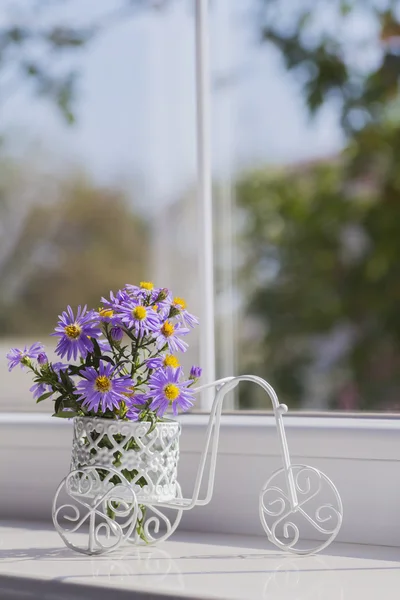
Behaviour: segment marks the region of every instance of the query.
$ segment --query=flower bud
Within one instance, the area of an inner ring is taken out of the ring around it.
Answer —
[[[165,300],[168,296],[169,294],[169,290],[166,288],[162,288],[159,293],[156,301],[161,301]]]
[[[22,355],[20,360],[21,364],[25,366],[30,367],[32,363],[31,364],[31,359],[27,356],[26,355]]]
[[[171,318],[172,318],[180,314],[180,313],[179,309],[174,306],[171,306],[170,309],[168,317]]]
[[[119,342],[122,340],[123,336],[123,330],[119,327],[115,326],[111,328],[110,333],[111,337],[115,342]]]
[[[190,372],[189,379],[195,380],[196,379],[200,378],[202,373],[202,368],[198,366],[192,366]]]
[[[48,363],[48,358],[46,354],[44,353],[40,353],[37,358],[38,364],[43,365]]]

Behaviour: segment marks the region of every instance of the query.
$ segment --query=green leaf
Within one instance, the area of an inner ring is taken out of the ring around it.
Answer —
[[[53,391],[42,394],[37,400],[36,403],[38,403],[48,398],[54,394],[54,392]]]
[[[78,366],[74,365],[71,365],[69,368],[71,374],[74,375],[79,375],[81,372],[85,367],[85,365]]]
[[[62,382],[67,389],[70,387],[71,383],[70,379],[69,378],[63,370],[60,370],[59,375]]]
[[[112,357],[104,355],[100,358],[104,361],[111,363],[113,365],[115,365],[115,362]]]
[[[93,344],[94,349],[93,354],[97,356],[101,356],[101,350],[99,345],[96,339],[92,337],[91,340]]]
[[[53,417],[64,418],[72,418],[78,416],[79,416],[79,414],[78,412],[70,411],[60,411],[62,412],[55,413],[52,415]]]
[[[64,401],[65,395],[62,395],[55,399],[55,412],[57,412],[62,408],[64,408]]]

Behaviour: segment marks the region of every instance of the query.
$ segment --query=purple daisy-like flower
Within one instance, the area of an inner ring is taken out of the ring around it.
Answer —
[[[167,343],[169,349],[172,353],[180,351],[184,352],[188,349],[188,344],[179,338],[180,335],[185,335],[189,333],[189,329],[184,327],[179,323],[173,323],[169,320],[166,320],[159,329],[158,334],[156,340],[157,347],[160,349],[164,347]]]
[[[151,305],[160,318],[162,320],[166,319],[169,314],[172,299],[169,290],[166,288],[155,288],[152,282],[141,282],[139,286],[132,285],[128,284],[126,287],[130,295],[131,299],[135,300],[139,302],[146,300],[146,304]]]
[[[158,369],[163,367],[163,357],[160,356],[151,358],[145,360],[146,367],[149,369]]]
[[[109,307],[102,307],[104,308],[99,308],[99,309],[96,314],[97,314],[99,321],[107,323],[112,323],[112,324],[117,320],[113,309]]]
[[[121,318],[117,311],[118,311],[119,307],[130,300],[129,294],[124,290],[120,290],[115,294],[110,290],[110,298],[109,300],[103,297],[102,296],[101,300],[103,307],[99,309],[98,314],[100,321],[110,323],[111,326],[118,326],[122,325]]]
[[[42,383],[38,383],[33,385],[30,389],[30,391],[33,395],[34,399],[37,400],[40,396],[44,394],[52,391],[51,387],[48,385]]]
[[[101,337],[97,340],[100,349],[103,354],[107,352],[111,352],[112,350],[111,346],[107,339],[105,339]]]
[[[199,324],[197,317],[187,311],[186,307],[186,303],[184,299],[179,297],[175,297],[171,303],[171,307],[178,319],[181,319],[184,324],[192,328]]]
[[[128,284],[125,287],[126,291],[129,293],[130,297],[138,299],[143,298],[152,298],[157,290],[152,282],[145,281],[141,281],[139,286]]]
[[[127,418],[132,421],[137,421],[141,413],[149,398],[146,394],[139,394],[135,393],[125,400],[126,404],[129,408],[126,414]]]
[[[112,365],[108,363],[100,362],[98,373],[93,367],[89,367],[82,371],[81,375],[84,379],[77,385],[78,398],[87,409],[96,412],[100,409],[104,413],[107,409],[112,410],[119,407],[121,401],[126,401],[126,395],[129,395],[133,384],[131,377],[118,375]]]
[[[160,320],[158,315],[152,306],[145,306],[135,300],[130,299],[130,300],[119,307],[118,311],[125,326],[134,330],[137,336],[144,336],[152,332],[156,332],[160,326]]]
[[[52,363],[51,366],[54,372],[58,375],[59,375],[60,371],[67,371],[69,367],[69,365],[61,362],[55,362],[57,363]]]
[[[152,305],[159,316],[161,321],[163,321],[168,318],[170,311],[172,299],[171,294],[167,288],[157,288],[153,290],[150,301]]]
[[[129,301],[130,297],[126,290],[118,290],[116,294],[110,291],[110,299],[103,298],[102,296],[101,301],[105,308],[114,310],[124,302]]]
[[[30,359],[36,359],[44,352],[44,347],[40,342],[36,342],[28,348],[25,346],[23,350],[20,350],[16,348],[12,348],[6,356],[9,362],[8,367],[9,371],[12,371],[18,364],[23,368],[28,364]]]
[[[155,369],[171,367],[174,368],[179,368],[179,361],[177,357],[171,354],[167,354],[165,355],[159,356],[147,359],[145,362],[148,369]]]
[[[171,305],[169,301],[165,300],[164,300],[152,305],[153,310],[156,312],[161,322],[165,321],[169,316],[170,312]]]
[[[157,411],[158,416],[162,417],[171,404],[174,416],[178,415],[178,406],[182,411],[186,411],[193,406],[194,396],[192,391],[187,387],[193,382],[189,381],[180,381],[182,374],[182,368],[175,369],[169,367],[164,370],[160,370],[152,375],[149,381],[149,389],[148,396],[152,398],[150,409]]]
[[[98,338],[102,334],[97,321],[97,314],[92,310],[87,311],[86,305],[82,310],[80,305],[75,318],[71,307],[69,305],[66,310],[59,317],[59,321],[54,333],[50,335],[61,337],[56,348],[56,353],[62,357],[67,356],[67,360],[73,359],[77,359],[78,353],[84,358],[88,353],[93,351],[93,344],[89,337]]]

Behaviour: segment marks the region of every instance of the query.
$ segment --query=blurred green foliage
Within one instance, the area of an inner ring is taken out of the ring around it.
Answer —
[[[307,2],[297,3],[291,24],[281,17],[285,1],[264,0],[262,39],[279,50],[289,71],[299,76],[306,104],[312,114],[334,98],[347,140],[346,147],[340,156],[277,170],[262,170],[245,175],[237,186],[238,201],[242,212],[242,247],[245,257],[241,286],[249,292],[248,310],[258,325],[252,352],[243,357],[242,370],[255,369],[275,384],[289,405],[304,404],[349,409],[400,410],[400,115],[398,111],[400,64],[400,3],[323,1],[314,4],[311,11]],[[345,26],[353,19],[373,19],[373,36],[357,39],[357,26],[346,39]],[[374,51],[374,61],[360,61],[360,53],[369,49]],[[323,9],[328,19],[321,19]]]
[[[258,0],[261,8],[257,27],[261,28],[261,41],[273,46],[282,56],[285,66],[300,82],[306,103],[311,113],[315,114],[326,102],[332,101],[339,110],[341,124],[346,133],[350,135],[371,123],[378,122],[384,118],[391,103],[398,100],[398,79],[400,71],[399,41],[400,37],[400,0],[301,0],[295,3],[285,0]]]
[[[69,302],[73,307],[87,303],[90,307],[97,308],[101,297],[131,281],[139,281],[147,276],[149,265],[149,238],[147,222],[132,211],[127,195],[120,191],[100,188],[81,176],[71,175],[53,183],[49,190],[41,189],[37,180],[34,186],[35,196],[24,204],[24,197],[28,193],[33,180],[24,183],[26,165],[8,165],[0,177],[0,220],[2,228],[0,239],[0,336],[12,336],[49,333],[54,327],[57,316]]]

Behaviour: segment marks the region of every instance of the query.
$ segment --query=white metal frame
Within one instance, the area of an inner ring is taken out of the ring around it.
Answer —
[[[138,522],[147,544],[166,540],[176,530],[184,511],[209,504],[213,494],[220,428],[222,406],[225,396],[242,381],[252,382],[260,386],[271,399],[283,466],[268,479],[259,496],[259,513],[261,522],[269,540],[281,549],[298,554],[316,553],[329,545],[336,537],[341,527],[343,510],[340,495],[331,480],[318,469],[302,464],[294,466],[291,462],[282,417],[287,411],[287,406],[279,403],[278,397],[270,384],[256,376],[247,375],[227,378],[196,388],[197,393],[209,388],[215,388],[216,392],[210,416],[204,445],[191,498],[183,498],[179,485],[174,498],[168,502],[139,500],[124,476],[106,463],[98,461],[72,470],[60,483],[54,499],[52,511],[54,526],[69,547],[86,554],[100,554],[116,549],[124,540],[139,545],[143,539],[136,526]],[[89,541],[77,545],[69,538],[89,522]],[[317,532],[317,538],[303,546],[300,537],[305,525]],[[199,498],[208,455],[211,448],[206,496]],[[152,443],[150,439],[146,444],[149,460],[153,460],[155,454],[151,449]],[[109,514],[110,508],[123,522],[116,522]],[[165,510],[174,512],[172,520],[164,514]],[[166,531],[159,535],[160,524],[166,525]],[[235,474],[239,487],[241,483],[241,473]],[[69,499],[64,504],[62,496],[66,493]],[[139,437],[136,444],[144,446]],[[115,475],[119,477],[118,481],[112,481]],[[100,531],[106,537],[102,542]]]
[[[206,382],[215,381],[215,330],[214,307],[214,271],[213,248],[212,180],[211,173],[210,94],[209,41],[209,13],[208,0],[195,0],[195,43],[196,87],[196,124],[197,144],[198,208],[200,229],[199,250],[199,289],[201,296],[201,317],[202,327],[200,335],[200,356]],[[201,397],[201,407],[206,410],[211,410],[213,397],[207,388]]]

